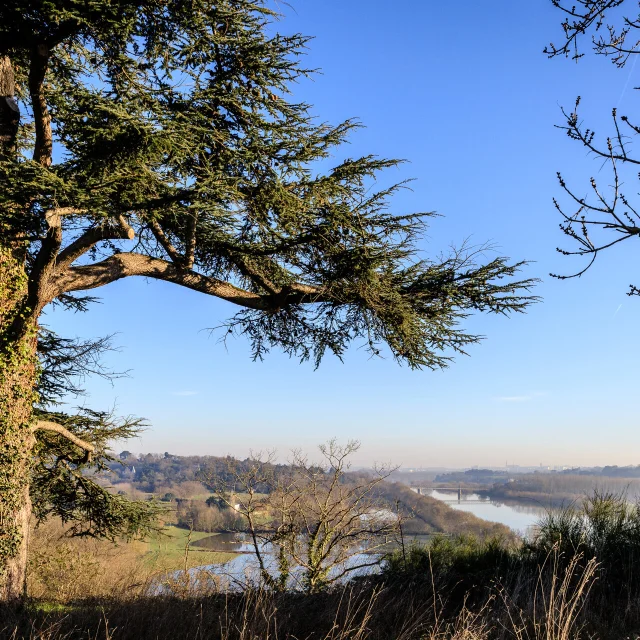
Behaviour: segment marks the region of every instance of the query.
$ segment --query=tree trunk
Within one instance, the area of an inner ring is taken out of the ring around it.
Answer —
[[[14,97],[15,91],[15,82],[13,68],[10,59],[5,56],[0,56],[0,159],[8,156],[13,153],[18,129],[20,112]]]
[[[6,204],[0,210],[0,600],[8,601],[20,598],[24,591],[27,559],[27,546],[31,506],[29,495],[29,483],[34,442],[31,425],[37,377],[36,354],[37,339],[35,318],[26,306],[28,283],[26,268],[26,240],[12,228],[11,221],[19,213]],[[15,81],[12,63],[8,57],[0,55],[0,162],[15,162],[16,137],[18,130],[20,114],[15,98]]]
[[[0,240],[0,600],[13,600],[21,597],[24,589],[27,559],[27,542],[31,509],[29,494],[29,483],[33,448],[35,440],[31,428],[37,371],[36,347],[37,343],[35,323],[25,334],[21,331],[16,335],[14,327],[16,319],[23,320],[29,312],[24,306],[28,280],[25,271],[24,250],[15,243],[11,247]]]

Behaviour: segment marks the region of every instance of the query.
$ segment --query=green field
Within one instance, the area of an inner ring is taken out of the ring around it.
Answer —
[[[187,568],[210,564],[222,564],[234,558],[237,554],[230,552],[214,552],[199,548],[192,548],[186,553],[190,533],[188,530],[171,525],[166,525],[161,532],[144,542],[139,543],[145,564],[156,569],[164,569],[169,570],[185,568],[185,561]],[[213,535],[209,533],[192,531],[190,538],[191,543]]]

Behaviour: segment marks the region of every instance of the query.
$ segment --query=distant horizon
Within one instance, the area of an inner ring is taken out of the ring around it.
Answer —
[[[487,469],[497,471],[520,469],[555,471],[573,469],[601,469],[607,467],[616,467],[620,468],[631,467],[640,467],[640,462],[625,464],[604,463],[594,464],[522,464],[494,465],[490,464],[450,465],[445,464],[424,466],[410,465],[400,465],[394,472],[435,472],[462,471],[478,469]],[[181,457],[224,457],[228,455],[237,459],[246,459],[251,454],[211,453],[175,453],[170,450],[159,451],[133,450],[127,446],[113,452],[117,455],[127,450],[136,457],[150,455],[162,456],[166,453],[172,456]],[[357,461],[352,464],[352,469],[369,469],[381,461],[375,460],[368,463]],[[281,462],[286,462],[287,456],[276,451],[276,461]],[[316,450],[304,450],[312,458]],[[395,466],[392,460],[391,465]]]

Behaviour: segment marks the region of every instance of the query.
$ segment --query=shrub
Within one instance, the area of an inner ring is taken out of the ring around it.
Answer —
[[[539,523],[537,535],[529,547],[529,551],[539,559],[553,548],[558,548],[566,561],[579,554],[587,561],[595,558],[599,565],[598,573],[599,583],[595,590],[600,596],[636,598],[640,596],[640,573],[637,568],[640,557],[640,505],[628,503],[625,494],[595,492],[591,497],[584,499],[580,505],[573,504],[559,511],[551,512]]]

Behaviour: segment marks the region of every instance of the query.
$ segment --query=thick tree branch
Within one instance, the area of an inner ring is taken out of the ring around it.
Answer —
[[[263,289],[274,295],[278,293],[281,290],[273,284],[270,280],[261,273],[259,269],[256,269],[251,260],[243,256],[231,256],[230,259],[242,274]]]
[[[86,451],[85,461],[89,461],[92,455],[95,451],[95,447],[91,444],[83,440],[61,425],[50,421],[39,421],[33,426],[32,431],[35,432],[40,430],[58,433],[65,438],[80,448]]]
[[[29,280],[27,307],[35,318],[44,306],[42,301],[46,296],[46,286],[52,271],[56,256],[62,243],[61,213],[65,210],[53,209],[45,212],[45,219],[48,226],[47,233],[43,239],[35,260]],[[20,321],[22,325],[20,332],[24,331],[28,324],[28,319],[24,316]]]
[[[58,254],[56,261],[56,268],[59,273],[69,267],[75,261],[90,249],[97,243],[103,240],[116,239],[127,239],[131,240],[135,237],[135,233],[132,227],[126,221],[123,216],[119,216],[115,227],[104,224],[90,228],[83,234]]]
[[[45,212],[45,218],[48,228],[46,237],[43,239],[41,248],[37,255],[34,275],[38,274],[38,272],[45,268],[52,262],[60,247],[62,242],[62,236],[61,215],[63,215],[68,211],[65,209],[52,209]]]
[[[80,213],[80,210],[69,207],[62,207],[46,211],[45,217],[48,227],[47,234],[43,240],[35,260],[33,269],[30,275],[28,302],[28,307],[32,313],[38,314],[48,300],[47,295],[47,288],[56,263],[56,257],[62,243],[62,231],[61,216]]]
[[[197,273],[164,260],[133,253],[119,253],[103,261],[89,265],[68,268],[65,272],[59,274],[54,278],[52,299],[63,293],[96,288],[128,276],[143,276],[174,283],[202,293],[214,296],[244,307],[260,310],[273,309],[273,296],[264,296],[246,291],[226,282]]]
[[[32,271],[29,276],[28,290],[23,313],[16,315],[11,331],[16,340],[24,337],[45,305],[51,301],[48,290],[56,256],[62,242],[61,215],[77,211],[69,208],[57,208],[46,211],[44,216],[48,226],[47,233],[42,240],[41,246],[35,258]]]

